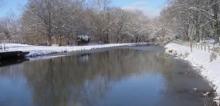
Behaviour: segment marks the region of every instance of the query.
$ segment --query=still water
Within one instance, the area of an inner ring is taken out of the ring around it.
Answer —
[[[164,54],[163,49],[159,47],[135,47],[131,48],[124,48],[105,51],[101,51],[92,53],[81,54],[44,60],[28,61],[20,64],[7,66],[0,68],[0,106],[211,106],[211,98],[202,96],[202,92],[210,91],[212,90],[207,81],[200,77],[192,67],[184,61],[178,60]]]

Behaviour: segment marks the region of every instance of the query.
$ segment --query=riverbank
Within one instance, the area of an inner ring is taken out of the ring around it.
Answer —
[[[23,44],[5,43],[7,44],[0,44],[4,46],[6,52],[7,51],[16,51],[29,52],[29,54],[25,55],[29,58],[33,58],[45,56],[59,55],[61,54],[75,52],[87,51],[99,49],[114,48],[119,47],[132,46],[141,45],[145,45],[149,43],[129,43],[111,44],[94,45],[82,46],[39,46]]]
[[[213,84],[217,94],[215,101],[219,103],[220,98],[220,58],[219,54],[207,48],[203,47],[199,48],[200,47],[192,47],[192,50],[189,45],[185,45],[174,43],[170,43],[166,45],[165,44],[166,52],[167,53],[177,57],[178,58],[185,60],[189,62],[194,66],[200,70],[200,74],[209,81]]]

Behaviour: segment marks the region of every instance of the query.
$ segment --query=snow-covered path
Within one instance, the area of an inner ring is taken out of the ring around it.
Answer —
[[[213,52],[206,49],[207,50],[203,49],[204,50],[197,48],[193,48],[192,51],[190,47],[186,45],[182,45],[175,43],[170,43],[165,46],[166,50],[166,52],[172,55],[177,56],[177,57],[185,60],[190,62],[191,64],[197,68],[199,68],[202,76],[212,83],[216,87],[216,91],[218,95],[218,96],[216,101],[219,102],[220,90],[220,58],[219,54]]]
[[[5,51],[19,51],[28,52],[30,53],[26,56],[29,57],[35,57],[48,55],[55,54],[64,53],[80,51],[86,51],[95,49],[106,48],[118,47],[127,46],[133,46],[137,44],[133,43],[129,43],[113,44],[109,44],[97,45],[81,46],[38,46],[23,44],[13,44],[7,43],[9,44],[0,44],[2,45],[6,48]]]

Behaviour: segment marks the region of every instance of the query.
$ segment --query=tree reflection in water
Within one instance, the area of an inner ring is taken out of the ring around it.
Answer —
[[[99,53],[88,55],[82,55],[85,56],[89,56],[84,59],[86,57],[75,56],[63,57],[54,59],[29,62],[25,63],[23,69],[26,76],[33,91],[33,97],[35,104],[42,106],[59,106],[64,105],[62,106],[68,105],[91,106],[96,105],[96,101],[104,96],[106,91],[111,87],[111,83],[130,76],[130,75],[143,73],[147,69],[153,72],[161,69],[154,69],[157,68],[161,68],[160,64],[155,59],[152,55],[146,55],[137,51],[129,50],[131,51],[125,50],[110,51],[103,53]]]
[[[182,106],[195,103],[195,106],[200,106],[201,104],[200,98],[198,98],[194,95],[195,100],[188,100],[191,95],[180,95],[177,93],[183,89],[191,89],[194,85],[199,87],[203,84],[206,88],[208,84],[200,79],[186,77],[178,74],[180,72],[191,71],[188,65],[173,59],[164,55],[163,51],[159,49],[153,50],[146,50],[142,48],[135,48],[131,49],[122,49],[103,52],[71,56],[63,57],[52,59],[26,62],[22,64],[0,68],[0,75],[12,78],[19,76],[26,81],[26,89],[20,92],[31,92],[32,100],[26,100],[29,102],[31,101],[34,106],[92,106],[107,105],[101,102],[106,101],[106,97],[110,98],[109,93],[113,92],[118,84],[123,84],[119,91],[123,93],[130,93],[131,95],[127,94],[120,95],[120,93],[114,95],[118,98],[122,97],[123,98],[121,102],[125,102],[124,105],[128,106],[133,101],[137,104],[145,104],[151,105],[156,103],[163,104],[166,106],[174,106],[182,101],[182,99],[187,100],[186,103],[181,105]],[[131,96],[133,94],[139,96],[136,98],[131,97],[127,98],[122,96],[128,95]],[[178,94],[179,99],[175,100],[174,105],[172,102]],[[116,100],[107,100],[107,102],[118,101]],[[133,87],[138,89],[126,88],[127,87]],[[22,97],[26,95],[18,95]],[[132,99],[131,102],[127,100]],[[183,70],[179,70],[180,67]],[[139,81],[141,82],[134,82]]]

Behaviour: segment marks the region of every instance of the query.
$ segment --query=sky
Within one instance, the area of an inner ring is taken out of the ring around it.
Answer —
[[[20,16],[22,13],[24,9],[25,5],[27,2],[27,0],[0,0],[0,17],[13,16]]]
[[[143,11],[146,15],[150,17],[154,17],[159,16],[161,10],[165,7],[166,1],[167,0],[112,0],[112,4],[111,5],[115,7],[120,7],[124,9],[131,10],[135,10],[137,9]],[[22,13],[24,9],[25,5],[27,2],[27,0],[0,0],[0,17],[13,16],[17,16],[19,17]]]
[[[112,2],[114,6],[120,7],[124,9],[132,10],[136,10],[137,9],[143,11],[143,13],[146,13],[144,14],[150,17],[154,17],[159,16],[162,9],[166,6],[167,0],[113,0],[113,2]]]

